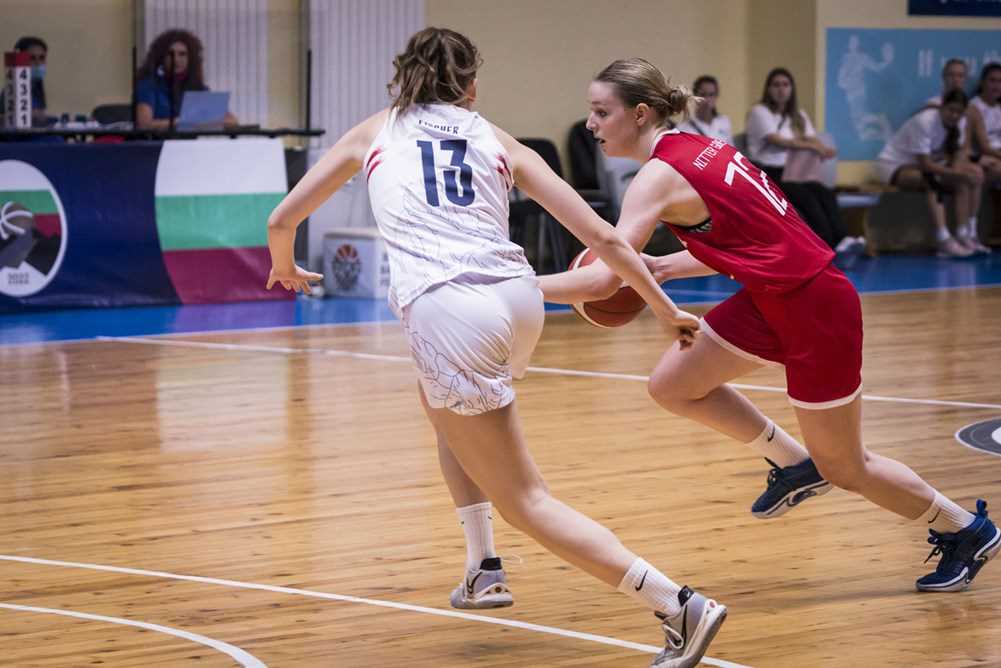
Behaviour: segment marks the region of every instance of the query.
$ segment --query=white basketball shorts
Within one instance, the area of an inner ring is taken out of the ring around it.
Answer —
[[[543,299],[535,275],[530,275],[489,283],[456,281],[433,288],[419,297],[404,309],[402,321],[423,390],[431,408],[446,408],[461,415],[476,415],[504,407],[515,398],[511,380],[523,376],[544,325]]]

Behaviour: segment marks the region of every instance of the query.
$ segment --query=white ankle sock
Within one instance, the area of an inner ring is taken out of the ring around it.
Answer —
[[[474,570],[479,568],[483,559],[492,557],[496,557],[493,534],[492,521],[492,503],[484,502],[456,509],[465,534],[467,553],[466,570]]]
[[[974,521],[975,516],[957,504],[936,491],[933,502],[925,513],[914,521],[923,526],[941,533],[955,533],[968,526]]]
[[[957,232],[957,236],[962,239],[971,239],[977,236],[976,233],[978,220],[976,216],[972,216],[966,223],[958,226]]]
[[[835,252],[842,252],[855,245],[856,243],[855,239],[849,236],[845,236],[834,248]]]
[[[682,588],[657,569],[641,558],[637,557],[625,574],[617,589],[642,603],[655,611],[665,613],[669,618],[677,615],[681,609],[678,599],[678,594]]]
[[[805,448],[780,427],[770,420],[768,420],[763,431],[752,441],[747,444],[761,455],[773,461],[781,467],[792,465],[806,460],[810,456]]]

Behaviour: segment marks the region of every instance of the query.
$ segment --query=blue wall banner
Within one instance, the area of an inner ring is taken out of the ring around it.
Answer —
[[[964,16],[1001,16],[1001,0],[908,0],[908,14],[913,15]]]
[[[927,99],[941,93],[941,68],[949,58],[960,58],[966,61],[970,71],[967,93],[975,88],[980,69],[986,62],[1001,62],[1001,31],[975,30],[935,30],[830,28],[826,30],[825,125],[835,140],[842,160],[873,160],[891,135],[912,115],[923,108]]]

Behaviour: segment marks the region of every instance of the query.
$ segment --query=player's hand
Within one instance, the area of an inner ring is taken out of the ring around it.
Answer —
[[[293,264],[291,269],[284,269],[280,270],[275,267],[271,269],[267,283],[266,288],[270,290],[276,283],[280,283],[287,290],[311,294],[310,282],[316,282],[324,279],[322,274],[307,271],[298,266]]]
[[[649,271],[653,276],[656,282],[661,283],[667,282],[671,278],[670,265],[666,258],[668,256],[660,257],[652,256],[641,252],[641,257]]]
[[[677,310],[672,314],[667,314],[663,316],[658,316],[663,329],[671,338],[679,341],[680,348],[684,350],[689,348],[693,345],[700,328],[700,323],[699,318],[687,312],[681,310]]]

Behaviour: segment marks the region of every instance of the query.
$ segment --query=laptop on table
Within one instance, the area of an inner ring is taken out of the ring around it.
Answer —
[[[175,127],[180,130],[215,130],[222,129],[229,106],[230,92],[204,91],[186,91],[183,98],[179,117]]]

